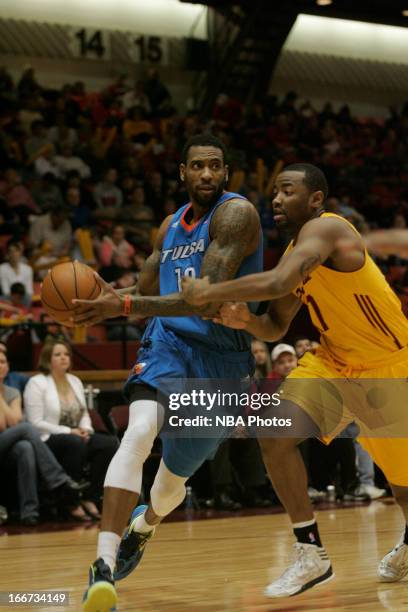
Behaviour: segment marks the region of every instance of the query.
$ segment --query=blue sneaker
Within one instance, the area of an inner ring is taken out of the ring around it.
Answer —
[[[84,594],[82,602],[82,608],[84,612],[116,612],[117,596],[111,571],[108,565],[104,562],[102,558],[98,558],[90,567],[89,576],[89,586]]]
[[[114,575],[114,580],[120,580],[128,576],[138,565],[144,553],[145,547],[148,541],[153,535],[155,530],[154,528],[148,533],[141,533],[134,531],[134,527],[135,519],[146,511],[148,505],[142,505],[135,508],[131,516],[129,524],[125,531],[119,546],[116,559],[116,565]]]

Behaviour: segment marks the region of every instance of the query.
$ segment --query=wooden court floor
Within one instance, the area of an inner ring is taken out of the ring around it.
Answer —
[[[299,596],[287,599],[269,600],[263,597],[263,587],[284,569],[293,540],[285,514],[164,523],[149,544],[141,566],[129,577],[118,585],[119,612],[213,612],[220,611],[243,612],[342,610],[371,611],[388,610],[397,611],[408,610],[408,582],[389,584],[376,582],[376,563],[396,542],[401,532],[403,521],[398,509],[393,503],[378,501],[367,506],[318,512],[320,530],[334,567],[336,578],[327,584]],[[44,611],[79,610],[83,590],[86,584],[88,564],[94,559],[97,529],[80,527],[72,531],[0,536],[0,591],[43,589],[59,589],[70,592],[70,606],[36,608]],[[35,608],[11,606],[0,610],[26,610]]]

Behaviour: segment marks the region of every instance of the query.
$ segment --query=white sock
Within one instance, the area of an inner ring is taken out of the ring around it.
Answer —
[[[140,533],[148,533],[152,531],[155,527],[154,525],[151,525],[146,522],[145,517],[145,512],[144,512],[136,518],[134,523],[134,527],[133,530]]]
[[[311,519],[312,520],[297,523],[293,523],[292,526],[293,529],[298,528],[303,528],[311,526],[315,524],[316,523],[316,519],[315,518]]]
[[[110,568],[113,573],[116,561],[116,557],[119,546],[121,539],[121,537],[115,533],[106,531],[99,532],[98,540],[97,553],[97,558],[101,557],[104,561]]]

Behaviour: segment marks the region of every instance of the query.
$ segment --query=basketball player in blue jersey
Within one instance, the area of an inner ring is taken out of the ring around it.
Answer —
[[[224,145],[212,135],[199,135],[191,138],[183,150],[180,177],[186,187],[191,201],[162,222],[154,249],[141,271],[136,295],[135,288],[116,292],[98,276],[103,291],[95,301],[77,300],[75,323],[92,324],[107,318],[127,314],[145,317],[153,316],[145,331],[136,364],[125,386],[125,390],[130,402],[128,427],[121,444],[109,467],[105,481],[103,513],[96,560],[91,567],[89,587],[84,596],[83,609],[87,612],[107,612],[115,609],[117,598],[113,580],[126,577],[140,561],[146,544],[163,518],[183,501],[185,494],[185,482],[215,450],[227,431],[220,429],[210,438],[162,438],[163,456],[150,493],[150,505],[134,508],[141,490],[143,465],[160,430],[163,419],[163,409],[156,399],[163,379],[246,379],[253,370],[250,335],[245,332],[224,327],[202,318],[214,316],[220,306],[197,307],[187,304],[180,295],[182,278],[208,276],[214,283],[262,270],[262,236],[258,214],[253,205],[241,196],[224,190],[228,177]],[[121,541],[130,513],[131,519]]]

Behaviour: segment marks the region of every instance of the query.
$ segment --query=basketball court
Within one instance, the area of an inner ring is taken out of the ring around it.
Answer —
[[[396,543],[403,523],[399,509],[390,499],[359,506],[342,507],[336,506],[318,513],[320,529],[337,575],[332,581],[293,598],[270,600],[262,596],[263,587],[285,569],[293,540],[286,514],[268,514],[199,520],[182,520],[163,524],[149,545],[140,568],[118,585],[119,612],[211,612],[222,611],[245,612],[341,610],[354,610],[364,612],[382,610],[403,611],[408,607],[408,590],[405,582],[392,584],[378,583],[376,576],[377,561]],[[79,610],[83,591],[87,582],[87,567],[95,556],[97,527],[77,527],[66,531],[62,525],[61,531],[9,535],[0,530],[0,591],[24,591],[50,589],[69,592],[69,606],[31,608],[21,605],[17,609],[66,610]],[[177,518],[194,518],[194,514],[190,517],[178,513]],[[12,605],[4,609],[12,610],[18,607]]]

